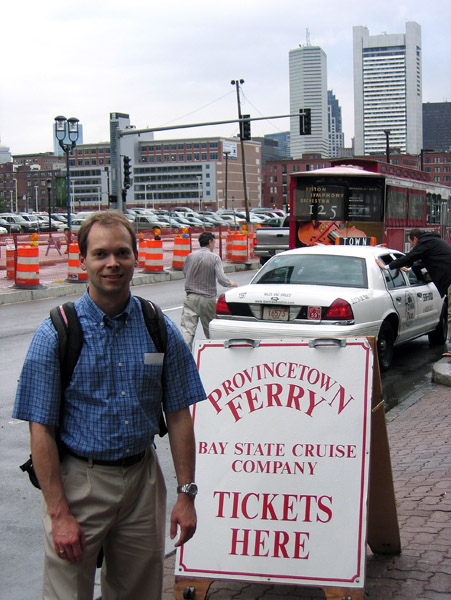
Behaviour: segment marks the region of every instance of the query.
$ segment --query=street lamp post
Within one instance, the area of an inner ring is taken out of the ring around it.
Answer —
[[[238,116],[240,124],[240,141],[242,164],[243,181],[246,222],[250,223],[249,208],[247,189],[245,157],[244,141],[242,133],[243,133],[243,126],[241,109],[240,96],[239,92],[241,83],[241,86],[244,82],[244,78],[239,80],[231,80],[231,84],[235,86],[236,90],[238,110]]]
[[[225,193],[224,197],[225,203],[225,209],[229,208],[228,207],[228,158],[231,152],[230,148],[227,148],[223,150],[223,154],[225,155]]]
[[[198,191],[199,201],[198,199],[199,205],[199,211],[202,210],[202,193],[201,180],[202,180],[201,176],[197,176],[198,186]]]
[[[105,165],[104,169],[107,179],[107,204],[109,210],[110,208],[110,178],[109,167]]]
[[[390,140],[389,142],[390,134],[391,130],[384,130],[384,132],[386,139],[386,160],[389,165],[390,163]]]
[[[69,155],[75,146],[79,136],[79,131],[78,127],[79,119],[72,117],[67,119],[63,116],[57,116],[55,119],[55,134],[60,146],[66,155],[67,209],[67,220],[69,235],[70,237],[71,229],[71,212],[70,189],[70,174]]]
[[[49,234],[51,237],[52,225],[52,216],[51,195],[51,191],[52,185],[51,179],[47,179],[47,184],[48,200],[48,204],[49,224]]]

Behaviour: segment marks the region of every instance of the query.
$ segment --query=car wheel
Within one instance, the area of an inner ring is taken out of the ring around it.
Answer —
[[[432,345],[441,345],[446,343],[448,334],[447,305],[444,301],[441,313],[439,322],[437,325],[436,329],[428,334],[429,343]]]
[[[393,359],[394,351],[394,342],[395,336],[392,328],[388,322],[384,321],[381,326],[377,341],[377,346],[379,362],[381,372],[387,371],[390,367]]]

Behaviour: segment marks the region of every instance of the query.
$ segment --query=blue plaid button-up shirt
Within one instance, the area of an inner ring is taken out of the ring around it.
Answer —
[[[162,380],[162,364],[155,355],[156,349],[146,327],[139,301],[132,296],[124,312],[112,319],[105,315],[86,293],[74,303],[83,330],[84,342],[71,382],[65,392],[63,419],[60,434],[61,440],[77,454],[97,459],[114,460],[141,452],[148,447],[157,432],[162,399],[165,412],[177,411],[206,398],[193,357],[175,324],[165,315],[168,339]],[[19,381],[13,416],[20,419],[58,427],[61,389],[57,334],[49,317],[40,326],[34,336],[26,357]]]

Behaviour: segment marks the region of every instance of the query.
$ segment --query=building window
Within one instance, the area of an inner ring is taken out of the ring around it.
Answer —
[[[202,161],[206,161],[207,159],[207,154],[206,152],[202,152],[201,155],[201,159]]]
[[[440,163],[441,161],[440,162],[440,157],[434,157],[434,163]]]

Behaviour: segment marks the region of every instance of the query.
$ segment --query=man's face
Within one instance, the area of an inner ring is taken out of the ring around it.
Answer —
[[[130,235],[126,228],[121,225],[105,226],[95,223],[90,230],[87,241],[87,250],[86,257],[80,256],[80,265],[82,269],[87,271],[90,285],[89,292],[92,299],[102,308],[102,301],[122,303],[127,301],[129,294],[129,289],[135,266],[137,266],[137,260],[134,254]]]
[[[419,238],[415,237],[412,239],[411,240],[409,237],[411,246],[413,249],[416,245],[418,241],[418,239]]]

